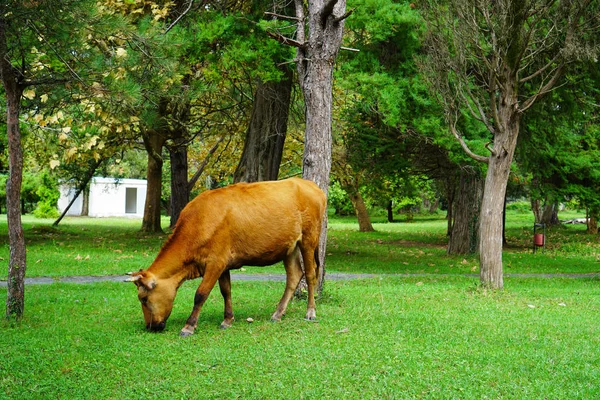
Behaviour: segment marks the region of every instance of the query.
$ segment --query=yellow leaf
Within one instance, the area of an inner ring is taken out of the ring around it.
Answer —
[[[58,111],[56,114],[57,118],[59,119],[63,119],[64,115],[62,111]]]
[[[61,129],[61,130],[63,133],[67,133],[71,132],[71,128],[70,126],[66,126]]]
[[[35,91],[31,89],[30,89],[23,91],[23,97],[24,97],[30,100],[34,98],[35,98]]]
[[[68,140],[68,136],[63,132],[61,132],[59,136],[59,141],[63,142],[67,140]]]
[[[119,58],[125,58],[127,57],[127,53],[126,49],[119,47],[116,51],[116,57]]]
[[[60,161],[56,160],[51,160],[50,163],[50,168],[53,169],[54,169],[60,165]]]
[[[44,95],[40,96],[40,99],[42,103],[46,103],[48,99],[48,95],[46,94],[42,94]]]
[[[79,150],[75,147],[72,148],[68,150],[67,150],[66,154],[66,158],[69,159],[73,158],[78,151]]]

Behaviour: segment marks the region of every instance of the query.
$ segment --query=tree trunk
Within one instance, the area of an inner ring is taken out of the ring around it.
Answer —
[[[255,95],[251,118],[246,134],[243,153],[234,175],[234,182],[253,182],[271,180],[277,180],[286,136],[292,85],[292,71],[287,68],[284,71],[285,75],[280,82],[259,82]]]
[[[598,218],[599,214],[600,214],[598,210],[594,208],[590,208],[588,213],[587,224],[587,229],[586,233],[591,234],[598,234]]]
[[[505,81],[506,88],[502,98],[498,100],[501,105],[499,109],[499,125],[503,128],[497,132],[494,138],[494,153],[490,155],[481,208],[480,229],[480,280],[482,285],[494,289],[503,289],[503,281],[502,250],[503,246],[503,218],[504,202],[510,169],[516,146],[519,129],[520,116],[518,112],[518,107],[516,85],[516,76],[513,76]],[[507,75],[514,75],[508,71]]]
[[[89,197],[90,191],[90,187],[86,186],[82,193],[82,207],[81,216],[89,216],[89,207],[90,195]]]
[[[533,214],[534,214],[534,219],[535,223],[540,223],[542,220],[542,209],[540,203],[541,203],[539,199],[537,199],[531,198],[530,203],[531,201],[531,206]]]
[[[296,10],[296,16],[299,22],[299,28],[297,32],[297,41],[304,44],[297,49],[297,64],[299,80],[305,102],[306,125],[305,136],[305,144],[303,160],[303,177],[316,183],[328,195],[332,158],[332,100],[333,68],[342,40],[346,4],[345,0],[324,1],[318,0],[308,2],[308,39],[305,41],[305,30],[304,23],[305,19],[304,4],[303,0],[295,0]],[[327,230],[327,214],[324,219],[320,238],[319,255],[320,262],[318,292],[321,292],[324,280]]]
[[[141,230],[144,232],[162,232],[161,225],[161,204],[162,182],[162,170],[163,164],[162,151],[166,138],[155,130],[144,132],[143,139],[148,155],[147,180],[147,187],[144,213]]]
[[[6,189],[7,203],[7,216],[10,252],[8,269],[7,286],[6,317],[19,319],[23,316],[24,308],[24,282],[26,270],[26,248],[21,218],[21,194],[23,163],[23,155],[21,143],[21,136],[19,123],[20,107],[20,100],[25,87],[19,83],[18,75],[8,60],[5,32],[6,25],[2,15],[0,18],[0,75],[2,79],[6,97],[7,123],[7,133],[9,157],[9,176]]]
[[[362,196],[358,190],[352,190],[351,192],[347,192],[353,205],[355,210],[359,225],[359,232],[373,232],[374,230],[364,200]]]
[[[451,232],[447,252],[449,254],[467,254],[474,253],[477,249],[479,234],[479,217],[481,206],[483,187],[483,181],[478,171],[468,170],[462,169],[460,175],[459,192],[462,196],[457,196],[452,207],[454,220],[452,224]]]
[[[560,222],[558,218],[558,203],[555,201],[547,201],[544,207],[542,215],[541,222],[547,226],[558,225]]]
[[[391,200],[390,199],[386,206],[387,214],[387,219],[389,223],[393,223],[394,222],[393,207],[393,201]]]
[[[188,181],[188,170],[187,145],[183,143],[177,143],[172,146],[168,146],[170,156],[171,172],[171,186],[170,209],[170,227],[174,227],[182,210],[187,204],[189,202],[190,192]]]

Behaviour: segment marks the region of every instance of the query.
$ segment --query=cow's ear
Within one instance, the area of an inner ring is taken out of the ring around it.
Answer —
[[[153,290],[156,286],[156,277],[151,273],[146,271],[140,270],[139,272],[131,273],[127,273],[131,277],[124,281],[130,282],[134,282],[138,287],[142,286],[147,290]]]
[[[142,273],[142,277],[140,278],[138,282],[145,287],[145,289],[149,291],[155,288],[156,286],[156,280],[155,276],[151,273],[150,273],[146,271]]]

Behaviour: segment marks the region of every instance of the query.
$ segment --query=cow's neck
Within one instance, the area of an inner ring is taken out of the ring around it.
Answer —
[[[174,249],[167,251],[162,250],[149,268],[148,271],[152,273],[160,280],[168,280],[176,282],[177,286],[181,285],[185,280],[194,279],[200,276],[198,269],[194,264],[182,258],[181,256],[184,252],[174,251]]]

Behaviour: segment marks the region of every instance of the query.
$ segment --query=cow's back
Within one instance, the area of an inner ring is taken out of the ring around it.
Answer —
[[[301,241],[318,241],[322,219],[326,209],[326,196],[313,182],[298,178],[292,178],[287,180],[252,183],[240,183],[223,188],[204,192],[189,203],[180,215],[175,232],[178,236],[186,238],[195,249],[204,249],[201,254],[195,254],[204,258],[227,252],[233,267],[244,265],[267,265],[279,261]]]

